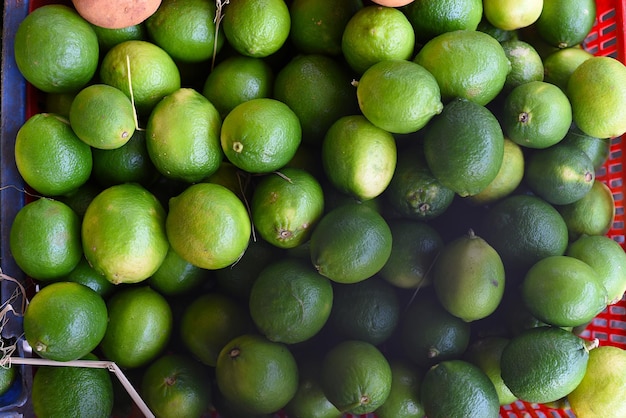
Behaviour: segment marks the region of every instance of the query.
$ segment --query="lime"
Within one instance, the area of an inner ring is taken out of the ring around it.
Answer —
[[[527,157],[525,171],[525,181],[529,188],[538,196],[550,203],[557,205],[565,205],[573,203],[584,197],[591,189],[595,181],[595,171],[592,162],[587,155],[580,149],[559,143],[544,149],[536,150]]]
[[[119,367],[132,369],[147,365],[158,357],[169,341],[172,330],[173,322],[172,312],[168,301],[156,291],[145,285],[124,287],[111,296],[107,302],[109,320],[105,335],[100,344],[100,348],[107,359],[115,362]]]
[[[533,46],[526,42],[517,39],[500,42],[508,59],[511,64],[511,70],[507,76],[504,87],[504,91],[509,91],[522,84],[533,81],[543,81],[544,77],[544,67],[542,59]]]
[[[607,292],[603,285],[597,272],[591,266],[576,258],[564,255],[547,257],[539,261],[529,269],[522,283],[521,289],[524,301],[529,310],[535,317],[548,324],[558,326],[578,326],[589,322],[608,305]]]
[[[476,0],[421,0],[417,1],[411,1],[403,10],[414,29],[417,44],[422,44],[443,33],[458,30],[476,30],[481,20],[483,13],[483,5],[482,1]]]
[[[208,0],[181,1],[177,0],[163,0],[156,11],[145,20],[145,26],[149,35],[153,42],[162,48],[175,60],[181,62],[201,62],[210,59],[221,50],[224,40],[222,30],[216,30],[216,3]]]
[[[401,313],[399,297],[394,287],[379,277],[375,276],[360,282],[349,284],[335,284],[333,308],[328,321],[334,332],[342,339],[351,339],[365,341],[377,346],[380,346],[390,338],[399,323]]]
[[[107,280],[104,276],[96,271],[89,263],[85,257],[83,257],[72,271],[60,279],[62,281],[67,281],[79,283],[90,288],[104,298],[108,298],[115,289],[115,285]]]
[[[47,113],[51,113],[56,114],[60,116],[65,119],[69,119],[69,111],[72,102],[74,98],[78,91],[71,91],[73,92],[53,93],[49,93],[45,94],[45,102],[42,109]]]
[[[145,369],[141,381],[141,391],[142,397],[152,412],[159,417],[200,416],[208,411],[211,404],[211,385],[209,371],[204,369],[197,362],[185,356],[174,354],[167,354],[158,358]]]
[[[356,73],[361,74],[374,64],[381,61],[390,60],[409,60],[413,55],[415,40],[415,33],[411,24],[403,12],[397,9],[389,7],[383,7],[376,5],[369,5],[358,10],[349,20],[344,29],[342,37],[342,52],[347,63]]]
[[[560,49],[551,53],[543,59],[544,71],[544,81],[549,82],[556,85],[564,91],[567,91],[567,86],[571,75],[576,68],[585,61],[594,55],[579,46]]]
[[[24,314],[23,323],[25,338],[35,353],[44,358],[59,361],[69,361],[78,359],[86,355],[96,348],[103,338],[107,327],[107,307],[102,297],[91,289],[81,284],[72,282],[55,282],[44,287],[32,297]]]
[[[424,127],[432,117],[440,113],[443,107],[439,86],[434,76],[425,68],[411,61],[401,60],[385,60],[377,63],[368,68],[358,81],[357,90],[358,105],[364,116],[377,127],[398,134],[415,132]]]
[[[532,81],[515,87],[506,97],[501,121],[504,132],[510,139],[522,146],[530,148],[546,148],[557,143],[563,139],[567,133],[572,122],[572,107],[565,93],[559,88],[552,84],[541,81]]]
[[[83,218],[81,235],[84,255],[92,266],[114,284],[140,282],[151,276],[159,267],[166,255],[169,247],[165,229],[165,210],[153,194],[138,184],[126,183],[109,187],[99,193],[90,203]]]
[[[252,327],[252,322],[246,308],[231,297],[217,292],[209,292],[194,298],[184,310],[179,324],[180,330],[180,336],[185,347],[202,363],[212,367],[216,366],[219,353],[224,346],[234,338],[249,332]]]
[[[8,393],[11,388],[15,383],[18,376],[18,366],[5,366],[0,369],[0,395],[4,395]]]
[[[581,0],[574,2],[569,2],[565,0],[552,0],[550,1],[545,1],[540,15],[535,24],[537,32],[545,41],[554,46],[560,48],[565,48],[581,44],[590,32],[594,24],[596,16],[596,3],[592,0]]]
[[[95,25],[92,24],[92,28],[97,35],[100,48],[100,53],[104,54],[114,46],[120,43],[130,40],[148,40],[148,34],[145,26],[143,23],[139,23],[121,28],[107,28]]]
[[[305,341],[317,334],[326,323],[330,315],[333,304],[333,289],[329,280],[316,272],[305,260],[291,259],[287,258],[270,264],[263,269],[253,284],[250,292],[249,305],[250,314],[257,328],[265,337],[271,341],[293,344]]]
[[[340,411],[355,414],[365,414],[374,411],[383,404],[389,395],[392,378],[391,368],[388,361],[380,350],[370,343],[358,340],[345,340],[335,345],[326,353],[322,363],[321,376],[322,387],[327,397]]]
[[[334,209],[324,215],[311,235],[310,250],[310,259],[316,269],[323,275],[336,282],[343,283],[355,283],[366,279],[372,276],[382,269],[390,256],[392,236],[388,224],[380,214],[370,207],[357,204],[345,204]]]
[[[113,149],[121,147],[129,141],[136,128],[134,109],[130,99],[119,89],[105,84],[93,84],[79,91],[71,105],[69,115],[70,124],[75,133],[82,141],[95,148],[104,149]]]
[[[214,173],[218,169],[223,158],[220,142],[221,119],[217,110],[203,95],[191,88],[182,88],[164,97],[157,103],[151,113],[146,126],[146,147],[151,160],[159,172],[166,177],[191,183],[197,182]]]
[[[626,254],[620,245],[612,239],[603,235],[594,235],[596,236],[583,235],[570,244],[565,255],[577,258],[592,267],[596,272],[601,283],[607,291],[607,296],[608,304],[613,304],[618,302],[623,296],[626,291]]]
[[[374,125],[362,115],[343,116],[335,121],[327,131],[322,143],[322,163],[324,171],[331,184],[341,192],[352,196],[361,201],[370,200],[380,195],[387,187],[391,181],[396,167],[397,153],[396,142],[392,134]]]
[[[170,207],[165,224],[168,238],[173,250],[190,263],[198,267],[213,270],[223,268],[232,264],[241,257],[249,243],[251,231],[251,224],[244,204],[235,194],[225,187],[214,183],[199,183],[190,186],[177,196],[170,199]]]
[[[496,27],[501,29],[510,31],[529,26],[536,22],[542,12],[544,0],[536,0],[521,2],[510,0],[503,1],[493,0],[483,0],[484,15],[487,20]]]
[[[483,371],[473,364],[463,360],[447,360],[436,364],[425,373],[421,386],[421,398],[425,413],[430,418],[440,418],[453,416],[466,417],[493,417],[498,416],[500,407],[497,393],[491,381]]]
[[[420,65],[433,74],[439,85],[443,102],[447,102],[456,97],[472,100],[484,106],[497,96],[505,84],[507,75],[510,71],[511,66],[501,45],[498,41],[486,33],[474,30],[456,30],[441,34],[427,42],[414,58],[414,62]]]
[[[561,142],[563,144],[571,145],[584,151],[592,161],[594,170],[598,171],[608,159],[610,154],[611,140],[610,138],[598,138],[590,136],[584,133],[573,124],[568,132]]]
[[[405,360],[399,359],[391,359],[390,364],[392,375],[392,380],[389,395],[385,401],[375,412],[376,416],[380,418],[421,418],[426,416],[419,396],[422,377],[422,372]]]
[[[526,330],[512,338],[502,351],[501,364],[501,373],[503,381],[515,396],[526,402],[541,403],[553,402],[562,398],[576,388],[583,378],[588,363],[589,353],[586,341],[570,332],[557,327],[549,327],[543,326]]]
[[[162,294],[168,296],[187,294],[195,290],[208,281],[209,272],[192,264],[185,260],[170,247],[163,261],[159,267],[148,280],[147,284]]]
[[[14,41],[15,59],[18,69],[25,79],[38,89],[48,93],[72,92],[81,89],[91,80],[97,70],[99,62],[99,50],[98,39],[90,24],[73,9],[65,5],[57,4],[47,4],[37,8],[27,15],[17,28]]]
[[[224,9],[222,27],[228,43],[240,54],[253,57],[265,57],[273,54],[281,48],[288,38],[291,25],[291,20],[288,7],[283,0],[240,0],[232,3],[228,3]]]
[[[48,196],[56,196],[70,194],[88,181],[93,166],[91,148],[77,137],[70,126],[69,121],[55,114],[45,113],[40,113],[32,116],[19,128],[15,141],[15,162],[19,173],[27,184],[39,193]]]
[[[22,271],[32,278],[45,281],[62,277],[71,272],[79,262],[82,256],[80,232],[80,221],[76,213],[68,206],[62,202],[45,198],[41,198],[28,203],[17,212],[10,229],[9,244],[13,258]]]
[[[64,417],[69,415],[90,418],[105,418],[110,416],[113,410],[114,396],[113,386],[109,370],[98,368],[39,366],[33,378],[31,397],[35,414],[40,417]],[[94,354],[86,354],[81,360],[98,360]]]
[[[610,112],[606,109],[617,109],[622,107],[626,101],[626,66],[612,57],[593,57],[580,64],[572,74],[568,82],[567,93],[572,105],[574,122],[580,130],[589,135],[600,138],[609,138],[619,136],[626,132],[626,118],[618,112]]]
[[[473,101],[462,99],[456,99],[449,102],[442,111],[428,126],[424,135],[424,153],[427,163],[433,174],[444,186],[449,188],[462,197],[470,196],[479,193],[484,189],[494,180],[500,169],[504,155],[504,137],[499,123],[495,116],[485,107]]]
[[[267,173],[280,169],[292,159],[301,141],[302,135],[302,129],[297,115],[285,104],[275,99],[267,98],[259,98],[246,101],[238,105],[224,118],[220,135],[221,145],[227,159],[237,167],[251,173]]]
[[[247,416],[272,413],[281,409],[292,399],[298,389],[298,368],[294,357],[284,344],[270,341],[263,337],[255,334],[245,334],[233,339],[225,345],[219,354],[215,371],[216,375],[217,386],[225,398],[236,403],[247,412]]]
[[[285,407],[284,410],[288,415],[294,417],[301,416],[305,416],[313,418],[341,418],[343,415],[328,399],[324,393],[321,384],[321,360],[316,358],[315,359],[299,361],[298,365],[299,373],[299,382],[297,392]]]
[[[613,226],[616,213],[615,200],[612,192],[606,184],[596,179],[587,194],[575,202],[557,207],[567,226],[570,239],[572,241],[583,235],[605,235]]]

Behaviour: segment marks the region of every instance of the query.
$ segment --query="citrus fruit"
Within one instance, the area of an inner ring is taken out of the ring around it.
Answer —
[[[609,138],[619,136],[626,132],[626,118],[618,112],[610,112],[606,110],[621,108],[626,100],[626,66],[612,57],[592,57],[581,63],[571,75],[568,82],[567,93],[572,106],[573,120],[579,129],[588,135],[600,138]]]
[[[270,264],[263,269],[253,284],[250,292],[249,305],[250,314],[258,330],[269,340],[289,344],[299,343],[309,339],[319,332],[326,323],[330,315],[333,304],[333,289],[329,280],[316,272],[305,260],[291,259],[287,258]]]
[[[180,330],[180,336],[185,347],[202,363],[212,367],[216,367],[219,352],[232,339],[251,330],[252,324],[248,311],[232,297],[216,292],[208,292],[194,298],[184,310],[179,324]]]
[[[94,148],[92,150],[93,162],[92,176],[100,186],[107,188],[116,184],[129,183],[138,183],[146,187],[155,181],[159,173],[158,172],[149,156],[146,144],[146,130],[135,130],[128,142],[118,148],[109,150]]]
[[[499,254],[508,272],[524,272],[534,264],[543,258],[554,255],[563,255],[568,245],[568,239],[567,226],[558,211],[551,205],[539,197],[526,195],[511,195],[498,202],[488,210],[481,223],[480,234]]]
[[[443,33],[458,30],[476,30],[481,20],[483,13],[483,6],[482,1],[474,0],[421,0],[410,2],[403,10],[414,29],[417,44],[422,44]]]
[[[475,204],[480,205],[490,204],[508,196],[516,190],[523,180],[525,169],[525,160],[522,148],[516,143],[505,137],[504,140],[504,152],[503,161],[497,175],[488,186],[479,193],[469,197],[470,201]]]
[[[542,59],[536,50],[528,43],[517,39],[500,42],[508,59],[511,64],[511,70],[507,76],[503,91],[509,91],[522,84],[532,81],[543,81],[544,77],[544,67]]]
[[[380,418],[423,418],[425,414],[419,395],[422,376],[422,372],[405,360],[399,359],[391,359],[390,364],[392,375],[392,380],[389,395],[385,401],[375,412],[376,416]]]
[[[471,230],[467,234],[445,245],[438,255],[433,267],[432,278],[434,289],[441,304],[450,313],[468,322],[484,318],[492,314],[499,305],[504,293],[505,281],[504,267],[500,257],[494,248]]]
[[[243,55],[255,57],[265,57],[273,54],[281,48],[288,38],[291,25],[291,20],[288,7],[283,0],[242,0],[232,3],[228,3],[224,9],[222,24],[224,34],[229,44],[238,52]]]
[[[251,226],[247,211],[243,203],[235,194],[225,187],[212,183],[199,183],[190,186],[177,196],[171,199],[165,225],[169,241],[174,251],[178,253],[183,259],[198,267],[213,270],[231,265],[241,257],[248,245],[251,231]]]
[[[324,211],[324,199],[322,187],[316,178],[304,170],[286,167],[282,169],[279,174],[269,174],[262,178],[255,187],[250,205],[251,214],[254,225],[260,236],[271,244],[281,248],[293,248],[307,241]]]
[[[259,98],[246,101],[238,105],[224,118],[220,135],[221,145],[227,159],[238,168],[251,173],[267,173],[280,169],[293,158],[302,138],[302,129],[297,115],[284,103],[272,98]]]
[[[463,359],[476,365],[483,371],[492,382],[497,392],[500,405],[507,405],[516,401],[517,397],[513,395],[503,381],[501,375],[501,367],[500,365],[502,352],[504,348],[509,342],[509,338],[498,336],[482,337],[476,340],[469,345]]]
[[[181,78],[179,70],[172,58],[162,48],[150,42],[141,40],[129,40],[116,45],[109,50],[102,59],[99,69],[100,80],[104,83],[117,88],[125,93],[132,101],[138,114],[145,117],[149,114],[158,101],[167,95],[181,88]]]
[[[209,373],[194,360],[179,354],[167,354],[158,358],[145,369],[141,381],[141,391],[142,397],[152,412],[159,417],[200,416],[208,411],[211,404],[211,386]]]
[[[165,210],[153,194],[138,184],[126,183],[109,187],[101,192],[91,201],[84,215],[81,232],[84,255],[93,267],[114,284],[140,282],[151,276],[159,267],[166,255],[169,247],[165,229]]]
[[[440,87],[442,100],[447,102],[456,97],[468,99],[482,105],[487,104],[498,95],[504,85],[511,66],[500,43],[488,34],[474,30],[457,30],[441,34],[428,41],[416,55],[414,61],[432,73]]]
[[[583,261],[573,257],[564,255],[547,257],[539,261],[529,269],[522,283],[521,288],[523,299],[530,312],[536,317],[547,324],[558,326],[578,326],[589,322],[606,307],[608,302],[606,290],[603,285],[597,272],[589,265]]]
[[[498,416],[500,407],[497,393],[491,381],[481,369],[473,364],[463,360],[447,360],[439,363],[430,368],[424,375],[421,386],[421,398],[425,413],[430,418],[440,418],[452,416],[475,417],[493,417]]]
[[[483,3],[484,15],[487,20],[496,27],[501,29],[510,31],[529,26],[536,22],[542,12],[544,0],[537,0],[521,2],[508,0],[506,1],[486,0]]]
[[[89,179],[88,181],[69,194],[64,196],[57,196],[57,199],[72,208],[81,220],[88,206],[91,202],[103,189],[95,182]]]
[[[364,6],[361,0],[351,0],[338,3],[331,0],[293,0],[289,7],[291,19],[290,38],[291,42],[298,51],[307,54],[323,54],[331,56],[339,56],[342,52],[341,46],[343,31],[350,18]]]
[[[41,417],[50,417],[79,416],[87,418],[104,418],[110,416],[113,409],[114,394],[111,376],[108,370],[99,368],[39,366],[32,380],[31,396],[34,413]],[[81,359],[86,360],[98,360],[94,354],[87,354]]]
[[[607,296],[608,304],[613,304],[618,302],[623,296],[626,291],[626,255],[620,245],[611,238],[603,235],[594,235],[596,236],[583,235],[571,243],[566,251],[565,255],[577,258],[592,267],[596,272],[601,283],[607,291]]]
[[[483,13],[482,19],[480,21],[476,30],[483,32],[491,36],[500,42],[520,39],[519,32],[522,32],[519,30],[514,30],[510,31],[501,29],[496,27],[492,24],[485,18]]]
[[[379,273],[381,277],[393,285],[400,288],[420,288],[431,283],[432,278],[431,269],[436,258],[443,247],[444,243],[437,229],[425,222],[402,219],[392,219],[388,221],[392,236],[392,249],[388,261]]]
[[[567,91],[567,87],[569,79],[574,70],[582,63],[594,55],[580,47],[567,47],[553,52],[543,59],[544,71],[544,81],[549,82],[556,85],[564,91]]]
[[[150,37],[155,43],[166,51],[174,60],[182,62],[200,62],[208,60],[220,51],[224,42],[222,30],[216,29],[216,3],[208,0],[180,1],[176,0],[163,0],[157,10],[146,19],[145,26]]]
[[[352,115],[342,117],[335,121],[327,131],[322,142],[322,163],[325,174],[329,180],[339,191],[352,196],[361,201],[372,199],[380,195],[387,187],[391,181],[396,167],[397,153],[396,142],[392,134],[376,126],[361,115]]]
[[[612,228],[616,212],[615,202],[612,191],[605,183],[595,180],[587,194],[575,202],[557,207],[567,226],[570,239],[572,241],[583,235],[605,235]]]
[[[270,341],[264,337],[254,334],[244,334],[233,339],[225,345],[219,354],[215,371],[217,386],[225,398],[236,403],[247,412],[249,416],[253,414],[267,414],[275,412],[284,407],[296,393],[298,386],[298,370],[296,360],[284,344]]]
[[[0,395],[4,395],[8,393],[16,381],[18,374],[18,367],[14,366],[4,366],[0,371]]]
[[[347,115],[358,108],[354,93],[354,88],[351,84],[352,74],[348,71],[346,66],[328,56],[319,55],[299,55],[294,57],[277,72],[273,86],[273,98],[284,102],[297,115],[301,125],[303,142],[316,145],[320,144],[327,130],[339,117]]]
[[[100,27],[102,26],[92,25],[92,28],[97,35],[101,54],[105,53],[114,46],[128,40],[147,40],[148,36],[146,28],[143,23],[137,24],[115,29]]]
[[[59,279],[59,280],[79,283],[90,288],[104,298],[108,297],[115,290],[115,285],[110,282],[101,274],[96,271],[89,263],[85,257],[83,257],[72,271],[65,276]]]
[[[428,368],[444,360],[459,359],[465,351],[469,345],[471,329],[469,323],[451,314],[443,308],[434,291],[421,290],[403,314],[402,322],[399,329],[402,348],[407,358],[418,366]]]
[[[72,0],[72,3],[79,13],[92,24],[108,28],[122,28],[141,23],[156,11],[161,3],[161,0],[137,0],[130,4],[124,1],[80,0]]]
[[[345,204],[334,209],[323,216],[311,235],[310,250],[310,257],[311,261],[320,274],[336,282],[343,283],[354,283],[367,279],[380,271],[387,261],[391,252],[392,236],[388,225],[384,218],[372,208],[357,204]]]
[[[503,349],[501,359],[501,374],[504,382],[514,395],[523,401],[541,403],[552,402],[562,398],[576,388],[583,378],[588,363],[589,353],[585,340],[570,332],[557,327],[542,326],[526,330],[510,339],[509,343]]]
[[[356,93],[359,107],[364,116],[374,125],[389,132],[399,134],[415,132],[424,127],[432,117],[440,113],[443,107],[439,86],[434,76],[423,67],[411,61],[401,60],[385,60],[377,63],[368,68],[362,75],[358,82]]]
[[[594,170],[598,171],[608,159],[610,154],[611,138],[598,138],[590,136],[584,133],[573,124],[568,132],[561,142],[563,144],[571,145],[584,151],[589,157],[593,164]]]
[[[245,101],[257,98],[271,97],[274,79],[274,72],[271,66],[263,59],[234,54],[217,63],[207,77],[202,88],[202,93],[215,107],[223,118],[237,105]]]
[[[382,7],[378,5],[368,5],[358,10],[350,19],[345,26],[342,36],[342,52],[347,63],[356,73],[361,74],[375,63],[386,60],[407,60],[412,57],[415,43],[415,34],[412,26],[404,13],[397,9],[389,7]]]
[[[32,297],[24,314],[23,323],[25,338],[36,354],[47,359],[59,361],[69,361],[78,359],[86,355],[96,348],[103,338],[107,327],[107,307],[102,297],[91,289],[81,284],[70,282],[55,282],[44,287]]]
[[[626,351],[618,347],[610,346],[601,346],[591,350],[585,374],[581,382],[567,397],[569,403],[576,416],[582,418],[605,417],[618,417],[626,413],[626,408],[620,400],[620,395],[626,388]]]
[[[557,143],[563,139],[567,133],[572,122],[572,107],[565,93],[559,88],[552,84],[541,81],[531,81],[515,88],[506,96],[501,121],[504,133],[512,140],[522,146],[530,148],[546,148]]]
[[[71,8],[65,5],[57,4],[47,4],[37,8],[27,15],[17,28],[14,41],[15,61],[18,69],[27,81],[40,90],[49,93],[71,92],[81,89],[91,80],[97,70],[99,62],[99,50],[98,39],[90,24]]]
[[[455,99],[446,104],[443,110],[428,126],[424,134],[424,153],[426,161],[433,174],[444,186],[449,188],[462,197],[470,196],[479,193],[484,189],[494,180],[500,169],[504,155],[504,137],[497,119],[487,108],[473,101],[462,99]]]
[[[45,104],[43,104],[42,110],[46,113],[52,113],[60,116],[66,120],[69,116],[69,110],[71,106],[71,103],[78,91],[71,91],[73,92],[53,93],[45,93]]]
[[[590,191],[595,181],[595,171],[592,162],[584,152],[577,148],[557,143],[547,148],[536,150],[527,157],[525,169],[525,182],[534,193],[548,202],[557,205],[565,205],[573,203],[582,198]]]
[[[381,345],[390,338],[399,323],[401,314],[400,300],[394,287],[379,277],[375,276],[360,282],[349,284],[334,284],[334,300],[331,314],[328,321],[334,332],[341,338],[365,341],[377,346]]]
[[[12,255],[19,268],[30,277],[39,280],[49,280],[61,277],[71,272],[79,262],[82,256],[80,232],[80,220],[74,211],[64,203],[46,198],[41,198],[28,203],[17,212],[10,229],[9,244]]]
[[[109,320],[105,335],[100,344],[100,348],[107,359],[115,362],[119,367],[132,369],[147,365],[159,356],[169,341],[173,325],[172,311],[168,302],[163,296],[148,286],[140,285],[121,288],[108,299],[107,304]]]
[[[425,159],[422,143],[414,147],[403,149],[398,153],[396,166],[391,180],[384,192],[386,202],[404,218],[425,221],[436,218],[445,212],[452,203],[455,193],[452,189],[442,185],[440,181],[434,176]]]
[[[134,109],[130,99],[119,89],[105,84],[92,84],[78,92],[71,104],[69,115],[70,124],[75,133],[82,141],[95,148],[106,149],[112,149],[119,148],[130,140],[136,128]]]
[[[170,296],[186,294],[190,293],[195,290],[208,281],[209,272],[192,264],[185,260],[180,256],[170,247],[163,261],[159,267],[150,277],[146,283],[152,287],[163,295]]]
[[[151,113],[146,126],[146,147],[151,160],[159,172],[164,176],[190,183],[197,182],[217,171],[223,158],[219,137],[220,137],[221,120],[218,111],[202,94],[191,88],[182,88],[164,97],[157,103]]]
[[[321,374],[321,381],[324,392],[328,398],[340,411],[355,414],[365,414],[374,411],[383,404],[389,395],[392,378],[391,368],[388,361],[380,350],[370,343],[358,340],[345,340],[334,345],[325,355],[322,363]]]
[[[285,407],[284,410],[289,416],[307,416],[313,418],[341,418],[343,415],[326,397],[321,386],[321,360],[316,358],[309,360],[302,360],[298,362],[299,376],[299,382],[297,392]]]
[[[20,126],[15,139],[15,163],[19,173],[27,184],[39,193],[48,196],[57,196],[71,193],[87,182],[90,176],[93,165],[91,148],[76,136],[67,120],[55,114],[47,113],[39,113],[30,117]]]
[[[545,1],[540,15],[535,24],[538,34],[548,43],[559,48],[565,48],[581,44],[590,32],[594,24],[596,16],[596,3],[592,0],[578,0],[574,2],[569,2],[562,0],[556,0],[552,1]]]

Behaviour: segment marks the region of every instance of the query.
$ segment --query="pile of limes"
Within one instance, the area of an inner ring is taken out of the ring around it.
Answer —
[[[25,338],[37,356],[53,360],[109,359],[123,368],[157,417],[201,416],[216,410],[224,417],[265,417],[280,411],[294,417],[329,417],[373,413],[380,417],[497,417],[501,406],[517,401],[572,408],[579,417],[626,417],[626,351],[580,337],[587,324],[608,306],[621,300],[626,290],[626,254],[617,242],[606,236],[615,218],[615,203],[611,190],[595,176],[608,159],[611,139],[626,133],[626,66],[614,58],[592,56],[580,46],[593,27],[597,6],[593,0],[564,1],[426,0],[379,4],[365,0],[166,0],[139,24],[123,28],[97,27],[70,5],[45,3],[25,17],[15,35],[15,58],[21,74],[42,93],[41,111],[24,122],[15,139],[15,164],[34,198],[19,211],[11,227],[10,248],[18,266],[39,285],[23,317]],[[133,403],[107,374],[66,368],[41,367],[36,373],[31,397],[38,417],[128,415]]]

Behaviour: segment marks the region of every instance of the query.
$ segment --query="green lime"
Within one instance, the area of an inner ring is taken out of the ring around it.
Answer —
[[[502,164],[504,156],[504,137],[499,122],[490,110],[476,102],[464,99],[456,99],[449,102],[442,111],[428,126],[424,135],[424,153],[427,163],[433,174],[444,186],[449,188],[462,197],[470,196],[479,193],[489,185],[496,177]]]
[[[464,417],[497,417],[500,409],[498,397],[495,388],[488,377],[480,368],[469,362],[462,360],[447,360],[439,363],[430,368],[425,374],[421,386],[421,398],[425,413],[430,418],[440,418],[453,416]]]
[[[109,281],[101,274],[94,269],[89,263],[85,257],[82,257],[81,259],[74,269],[60,280],[74,282],[81,284],[90,288],[101,296],[105,298],[111,295],[115,288],[115,285]]]
[[[607,161],[610,155],[611,139],[609,138],[598,138],[587,135],[574,125],[573,124],[568,132],[561,142],[563,144],[571,145],[584,151],[591,160],[595,171],[598,171]]]
[[[155,360],[161,353],[169,341],[172,332],[173,322],[172,310],[167,300],[160,294],[148,286],[140,285],[121,288],[108,299],[107,304],[109,320],[105,335],[100,344],[100,348],[107,359],[115,362],[119,367],[132,369],[144,366]]]
[[[102,297],[90,288],[81,284],[72,282],[55,282],[44,287],[32,297],[24,314],[23,323],[25,339],[33,349],[34,353],[44,358],[59,361],[69,361],[78,359],[86,355],[95,349],[104,337],[107,326],[107,307]]]
[[[284,410],[291,417],[304,416],[314,418],[341,418],[343,415],[328,399],[324,393],[321,384],[321,359],[308,359],[299,361],[298,365],[299,373],[299,382],[297,392],[285,407]]]
[[[552,0],[544,3],[541,13],[535,24],[537,32],[545,41],[554,46],[560,48],[565,48],[581,44],[590,32],[595,22],[596,16],[596,2],[592,0],[581,0],[574,2],[569,2],[565,0]]]
[[[357,86],[357,96],[359,108],[365,117],[376,126],[389,132],[399,134],[415,132],[424,127],[432,117],[440,113],[443,107],[439,86],[437,81],[427,69],[411,61],[403,60],[385,60],[374,64],[365,71],[359,80]]]
[[[185,260],[170,247],[166,255],[158,269],[151,275],[147,282],[152,287],[159,292],[164,295],[170,296],[186,294],[190,293],[195,290],[208,281],[209,272],[192,264]]]
[[[320,274],[340,283],[354,283],[367,279],[380,271],[387,261],[391,253],[392,237],[388,224],[380,214],[370,207],[357,204],[345,204],[334,209],[324,215],[311,235],[310,250],[310,257],[311,261]]]
[[[607,185],[601,181],[595,180],[588,193],[580,199],[572,203],[556,207],[567,225],[570,241],[572,241],[583,235],[605,235],[612,228],[615,219],[616,211],[615,201],[613,193]]]
[[[191,88],[182,88],[166,96],[156,104],[148,120],[146,127],[146,147],[151,160],[159,172],[166,177],[191,183],[198,182],[217,171],[223,158],[220,142],[221,119],[217,110],[203,95]]]
[[[113,284],[141,282],[151,276],[158,268],[167,254],[169,246],[165,228],[166,213],[163,207],[153,194],[138,184],[127,183],[113,186],[102,191],[91,201],[84,215],[81,232],[84,255],[95,270],[102,274]]]
[[[425,414],[420,397],[420,390],[423,373],[413,365],[405,360],[399,359],[391,359],[390,364],[392,375],[392,380],[389,395],[385,401],[375,412],[376,416],[380,418],[423,418]]]
[[[512,31],[529,26],[536,22],[542,12],[544,0],[535,0],[522,2],[518,2],[513,0],[483,0],[484,15],[487,20],[496,27],[505,30]]]
[[[567,91],[567,86],[571,75],[576,68],[585,61],[594,55],[579,46],[560,49],[553,52],[543,59],[544,71],[544,81],[549,82],[556,85],[564,91]]]
[[[38,89],[48,93],[72,92],[83,88],[92,78],[97,70],[99,62],[99,50],[98,39],[90,24],[73,9],[66,5],[56,4],[46,4],[37,8],[27,15],[17,28],[14,41],[15,60],[18,69],[25,79]]]
[[[526,42],[519,40],[509,40],[509,41],[500,42],[507,57],[511,64],[511,70],[507,76],[504,87],[504,91],[510,91],[514,88],[522,84],[533,81],[543,81],[544,77],[544,67],[542,59],[533,46]]]
[[[56,196],[70,194],[88,181],[93,167],[91,148],[77,137],[70,126],[69,121],[55,114],[47,113],[40,113],[32,116],[19,128],[15,141],[15,162],[19,173],[27,184],[41,194],[48,196]]]
[[[106,28],[92,24],[92,28],[97,35],[101,54],[105,53],[117,44],[130,40],[148,40],[148,34],[144,23],[140,23],[120,28]]]
[[[19,375],[17,366],[12,366],[8,365],[10,366],[5,366],[0,369],[0,395],[5,395],[11,388],[15,383]]]
[[[476,0],[422,0],[418,1],[411,1],[403,10],[414,29],[417,44],[422,44],[443,33],[458,30],[476,30],[480,22],[483,15],[483,5],[482,1]]]
[[[40,198],[28,203],[18,211],[10,227],[9,244],[12,255],[19,268],[32,278],[45,281],[62,277],[70,273],[80,261],[82,254],[80,231],[80,220],[75,212],[68,206],[62,202],[45,198]]]
[[[365,414],[374,411],[383,404],[388,397],[391,389],[392,376],[390,364],[381,351],[370,343],[358,340],[345,340],[334,345],[325,355],[322,363],[321,376],[322,387],[327,397],[340,411],[355,414]]]
[[[501,359],[501,375],[504,382],[511,392],[521,400],[534,403],[545,403],[559,400],[576,388],[583,378],[588,364],[589,354],[586,341],[570,332],[557,327],[542,326],[526,330],[513,337],[503,349]]]

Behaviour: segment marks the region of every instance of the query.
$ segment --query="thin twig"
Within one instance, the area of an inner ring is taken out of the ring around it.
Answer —
[[[224,16],[223,11],[223,7],[228,4],[229,4],[229,0],[216,0],[216,12],[214,20],[215,27],[214,40],[214,46],[212,59],[211,70],[213,70],[215,63],[217,52],[218,44],[219,28],[221,23]]]

